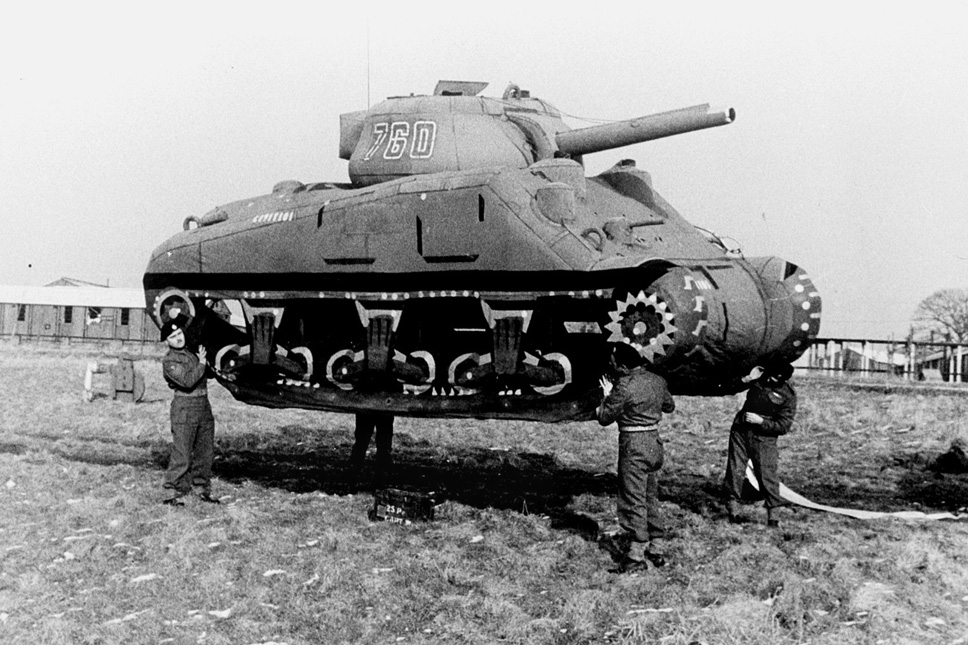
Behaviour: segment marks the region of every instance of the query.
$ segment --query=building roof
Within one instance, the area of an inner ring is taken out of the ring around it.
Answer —
[[[53,282],[46,284],[47,287],[58,286],[87,287],[109,287],[109,284],[100,284],[64,276]]]
[[[958,348],[953,348],[951,349],[934,351],[923,356],[918,360],[921,362],[927,362],[946,358],[950,360],[956,356],[958,352]],[[963,349],[960,355],[964,356],[968,355]]]
[[[82,306],[133,308],[145,308],[145,297],[143,289],[70,286],[33,287],[25,286],[0,286],[0,303],[36,305]]]

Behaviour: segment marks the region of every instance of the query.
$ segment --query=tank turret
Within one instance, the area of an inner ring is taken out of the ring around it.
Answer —
[[[350,180],[357,185],[369,185],[413,175],[494,167],[526,168],[535,162],[560,156],[577,158],[581,155],[729,123],[736,117],[732,108],[715,111],[703,105],[607,124],[573,130],[564,123],[558,109],[511,84],[500,98],[476,96],[487,84],[441,81],[431,96],[392,97],[367,110],[341,115],[340,157],[349,160]]]

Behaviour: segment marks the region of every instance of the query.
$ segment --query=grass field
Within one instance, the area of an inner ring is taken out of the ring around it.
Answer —
[[[669,566],[632,577],[608,573],[614,562],[596,541],[596,531],[613,527],[617,430],[592,423],[552,425],[494,421],[399,419],[396,424],[394,485],[435,492],[442,501],[434,521],[405,526],[367,520],[374,497],[349,489],[344,463],[352,443],[353,416],[293,410],[270,410],[244,406],[214,385],[211,396],[217,424],[215,493],[224,498],[221,507],[191,501],[183,508],[163,507],[162,474],[167,461],[169,396],[155,359],[137,363],[147,380],[147,401],[137,404],[82,397],[85,366],[95,356],[80,349],[0,345],[0,643],[94,644],[543,643],[781,644],[786,643],[968,643],[968,521],[908,522],[892,519],[864,521],[804,510],[786,516],[780,529],[726,523],[719,491],[729,421],[742,398],[682,398],[662,429],[667,452],[660,499],[673,530]],[[817,502],[875,510],[955,511],[968,506],[968,475],[936,473],[929,465],[954,444],[968,445],[968,393],[856,387],[847,382],[796,379],[801,403],[795,432],[781,440],[781,473],[787,486]]]

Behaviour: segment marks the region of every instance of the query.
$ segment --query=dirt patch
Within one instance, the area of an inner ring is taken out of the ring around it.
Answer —
[[[27,450],[27,446],[18,443],[0,442],[0,454],[4,454],[23,455]]]

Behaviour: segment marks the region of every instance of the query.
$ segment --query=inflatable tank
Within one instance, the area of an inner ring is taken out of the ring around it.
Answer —
[[[179,313],[190,317],[189,341],[205,345],[218,381],[241,401],[267,406],[434,417],[513,418],[554,422],[591,418],[602,395],[598,384],[616,344],[625,344],[667,379],[674,394],[713,396],[724,393],[756,363],[797,359],[819,332],[821,301],[808,275],[797,265],[776,257],[749,258],[684,219],[654,188],[650,175],[628,159],[596,176],[585,176],[584,155],[731,123],[736,113],[703,105],[579,129],[568,128],[557,108],[512,84],[498,97],[481,96],[485,83],[441,81],[433,94],[389,98],[368,110],[340,115],[340,157],[348,161],[349,183],[279,181],[269,194],[240,200],[185,219],[183,229],[154,250],[143,278],[148,307],[159,326]]]

